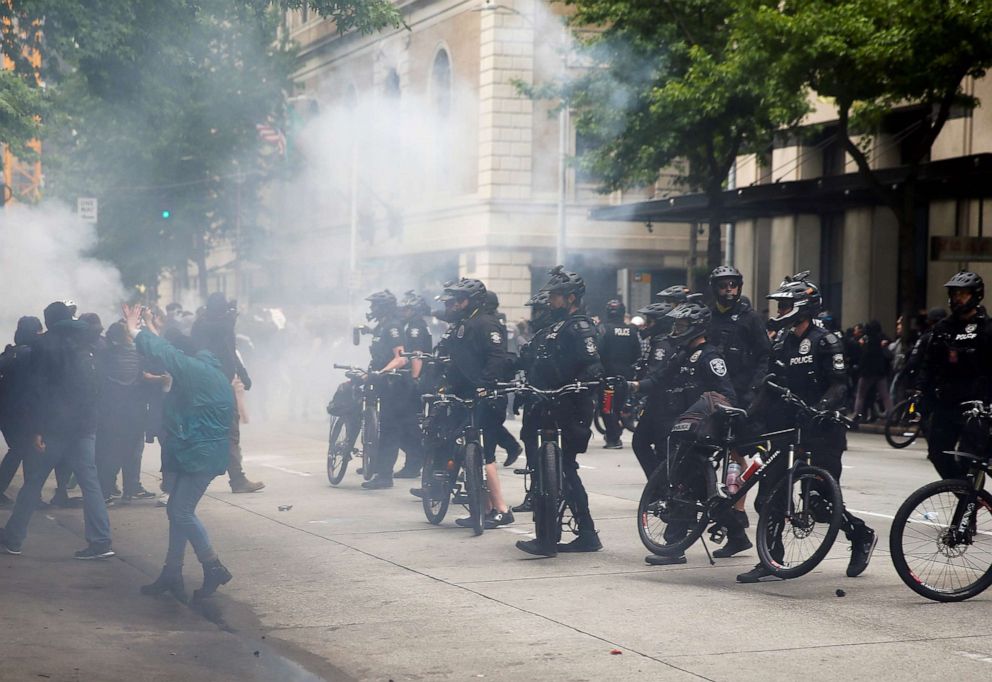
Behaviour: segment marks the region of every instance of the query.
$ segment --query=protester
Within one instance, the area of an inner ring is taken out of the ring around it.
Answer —
[[[891,373],[892,365],[892,358],[891,353],[887,347],[888,340],[884,337],[880,323],[876,320],[871,320],[865,327],[865,333],[861,341],[860,363],[856,397],[854,407],[855,419],[862,419],[862,413],[869,390],[874,389],[877,396],[881,398],[886,416],[892,409],[892,401],[889,391],[888,381]]]
[[[32,346],[43,332],[42,322],[37,317],[22,317],[18,322],[13,345],[8,345],[0,357],[0,430],[8,446],[8,451],[0,465],[0,507],[10,506],[13,502],[5,493],[22,462],[25,467],[30,467],[33,461],[31,454],[32,447],[28,424],[28,397],[30,390],[30,356]],[[41,504],[40,495],[37,503]]]
[[[187,355],[160,337],[150,314],[144,316],[144,330],[139,328],[142,318],[139,306],[123,306],[125,323],[139,353],[160,363],[173,378],[171,389],[165,397],[163,420],[163,467],[174,475],[167,508],[169,523],[169,541],[164,568],[156,581],[141,588],[142,594],[155,595],[168,592],[181,601],[186,600],[182,571],[187,541],[191,544],[203,568],[204,580],[202,588],[194,592],[194,600],[210,596],[219,586],[231,581],[232,575],[221,563],[196,512],[196,507],[212,480],[227,471],[230,429],[236,418],[231,384],[222,370],[220,360],[208,350],[200,350],[193,355]]]

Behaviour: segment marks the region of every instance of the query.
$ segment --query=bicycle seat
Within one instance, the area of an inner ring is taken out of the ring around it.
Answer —
[[[729,417],[734,418],[747,418],[748,414],[746,410],[722,404],[718,404],[717,406],[719,410]]]

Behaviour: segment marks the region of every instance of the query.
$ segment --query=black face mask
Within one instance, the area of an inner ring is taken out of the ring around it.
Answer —
[[[563,308],[554,308],[550,309],[548,314],[550,322],[556,322],[561,321],[567,318],[569,314],[567,308],[561,307]]]

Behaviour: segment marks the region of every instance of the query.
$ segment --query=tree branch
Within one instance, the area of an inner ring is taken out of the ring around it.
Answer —
[[[868,182],[872,189],[883,201],[897,212],[901,210],[897,197],[887,188],[878,181],[867,157],[861,149],[851,140],[849,130],[849,122],[851,103],[838,101],[839,123],[837,137],[845,149],[853,158],[858,168],[860,175]]]

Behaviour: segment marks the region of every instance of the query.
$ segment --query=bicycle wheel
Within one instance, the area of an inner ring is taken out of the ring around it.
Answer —
[[[559,449],[556,443],[549,442],[542,445],[539,453],[538,470],[532,495],[536,538],[542,546],[556,546],[561,536],[561,518],[559,514],[559,503],[561,499],[561,479],[559,471]]]
[[[452,487],[451,482],[454,475],[445,468],[438,468],[432,464],[432,458],[429,458],[422,470],[421,482],[423,491],[422,504],[426,519],[432,524],[437,525],[442,522],[448,509],[451,497]]]
[[[960,479],[948,479],[927,484],[910,495],[895,514],[890,533],[890,551],[896,572],[906,585],[919,594],[934,601],[949,602],[966,600],[981,593],[992,584],[992,497],[986,489],[979,492],[979,502],[966,532],[955,528],[960,523],[963,501],[971,492],[970,483]]]
[[[636,429],[640,416],[642,410],[640,404],[632,404],[621,413],[621,421],[624,428],[633,433]]]
[[[602,414],[599,409],[598,405],[594,412],[593,423],[595,428],[598,433],[602,435],[606,433],[605,421]]]
[[[478,443],[470,442],[465,447],[465,460],[464,465],[466,493],[468,498],[468,508],[475,535],[482,535],[484,528],[485,506],[486,493],[483,480],[483,455],[482,450]]]
[[[758,556],[762,564],[775,575],[784,579],[796,578],[809,572],[819,564],[830,550],[836,538],[841,524],[843,504],[839,485],[827,471],[816,467],[800,466],[794,471],[790,487],[788,475],[784,475],[775,485],[760,511],[756,534]]]
[[[372,406],[365,410],[362,437],[362,454],[363,466],[362,473],[364,480],[368,481],[373,477],[377,463],[377,458],[380,439],[379,416],[377,412]]]
[[[890,446],[897,449],[901,449],[907,447],[917,439],[920,433],[922,424],[922,416],[918,409],[918,403],[910,397],[896,405],[886,420],[885,431],[885,437]]]
[[[337,486],[345,475],[350,457],[347,428],[345,419],[341,417],[332,417],[330,421],[329,442],[327,456],[327,474],[330,485]]]
[[[654,554],[662,556],[679,556],[703,534],[708,518],[705,509],[689,486],[681,484],[669,487],[669,469],[663,462],[650,477],[642,493],[638,507],[638,534],[644,546]],[[677,481],[682,478],[676,474]]]

